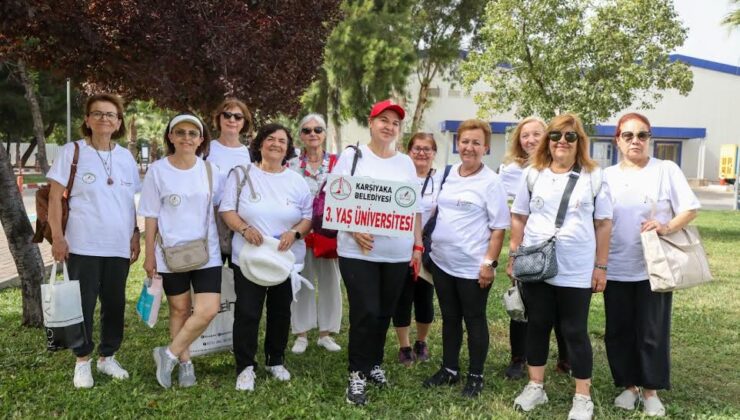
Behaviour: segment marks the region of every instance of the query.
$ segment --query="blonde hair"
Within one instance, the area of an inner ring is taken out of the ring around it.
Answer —
[[[463,132],[472,130],[481,129],[484,133],[484,143],[486,147],[490,147],[492,132],[489,123],[478,119],[469,119],[462,122],[459,126],[457,132],[457,136],[458,142]]]
[[[521,145],[520,138],[523,127],[530,122],[537,122],[542,126],[543,130],[546,130],[547,125],[544,120],[540,119],[539,117],[529,116],[519,122],[511,134],[510,142],[503,160],[504,165],[515,162],[522,167],[526,166],[527,161],[531,158]]]
[[[598,166],[596,162],[591,159],[589,153],[589,145],[590,141],[587,135],[580,119],[576,114],[570,113],[567,113],[554,117],[546,128],[546,136],[545,140],[541,142],[531,160],[532,166],[538,170],[542,170],[548,167],[552,161],[552,157],[549,146],[550,141],[547,135],[552,131],[561,131],[568,126],[572,126],[579,137],[576,143],[576,155],[575,160],[584,171],[590,172]]]

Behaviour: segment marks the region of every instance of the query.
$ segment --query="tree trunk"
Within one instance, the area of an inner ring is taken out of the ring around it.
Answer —
[[[41,111],[38,101],[35,82],[31,78],[25,66],[24,60],[18,60],[17,65],[20,78],[26,92],[26,97],[32,114],[34,130],[38,148],[38,153],[37,157],[39,165],[43,174],[47,173],[49,168],[46,156],[45,144],[44,127]]]
[[[414,113],[412,121],[411,130],[412,135],[418,131],[421,124],[423,120],[423,115],[428,103],[428,98],[431,80],[422,80],[420,84],[418,96]]]
[[[42,327],[43,321],[40,293],[40,285],[44,275],[44,265],[38,245],[31,241],[34,233],[23,203],[22,197],[16,185],[10,161],[10,157],[5,148],[0,143],[0,221],[4,229],[8,245],[20,277],[22,292],[22,325],[33,327]]]
[[[28,149],[24,152],[21,158],[21,166],[24,167],[26,166],[28,160],[32,155],[37,143],[35,138],[30,139],[30,140]]]

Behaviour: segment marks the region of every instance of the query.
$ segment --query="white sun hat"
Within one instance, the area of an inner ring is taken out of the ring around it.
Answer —
[[[239,255],[239,264],[242,274],[249,280],[256,284],[267,287],[276,286],[287,280],[290,276],[294,268],[295,256],[291,250],[283,251],[278,251],[279,240],[275,238],[267,236],[263,236],[263,242],[260,246],[256,246],[248,242],[241,248]]]

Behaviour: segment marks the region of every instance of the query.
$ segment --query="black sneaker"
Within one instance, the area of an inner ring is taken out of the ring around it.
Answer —
[[[413,364],[417,357],[410,346],[408,347],[401,347],[399,350],[398,359],[400,363],[407,367],[409,367]]]
[[[384,387],[388,385],[387,379],[385,375],[385,371],[378,365],[375,365],[369,373],[368,380],[375,385],[379,387]]]
[[[346,390],[346,401],[351,404],[360,406],[365,405],[367,401],[365,387],[366,389],[366,381],[361,372],[356,371],[350,373]]]
[[[423,382],[423,387],[428,388],[444,385],[451,385],[455,384],[460,381],[460,377],[459,372],[454,374],[444,367],[441,367],[435,374]]]
[[[465,397],[472,398],[478,397],[482,391],[484,384],[483,375],[472,374],[470,372],[467,376],[467,380],[461,394]]]
[[[515,380],[522,379],[525,375],[524,369],[525,365],[525,361],[520,358],[512,358],[510,365],[506,368],[505,373],[505,377],[509,379]]]
[[[417,340],[414,344],[414,352],[417,360],[421,362],[427,362],[430,358],[430,354],[429,349],[426,342]]]

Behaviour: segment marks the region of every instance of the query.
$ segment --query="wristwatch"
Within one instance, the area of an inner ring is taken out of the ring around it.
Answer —
[[[490,267],[494,269],[498,266],[498,260],[484,259],[482,265]]]
[[[290,229],[290,231],[294,232],[296,241],[297,240],[299,240],[303,237],[302,236],[299,231],[298,231],[295,229]]]

